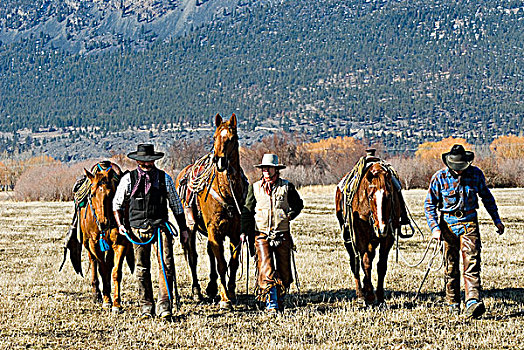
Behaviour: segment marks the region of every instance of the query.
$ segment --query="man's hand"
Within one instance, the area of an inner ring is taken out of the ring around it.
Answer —
[[[499,224],[496,224],[497,229],[497,233],[500,235],[502,235],[503,234],[505,230],[505,226],[501,223],[497,223]]]
[[[245,233],[241,233],[240,238],[240,242],[242,242],[242,243],[248,240],[247,239],[247,238]]]
[[[441,239],[441,230],[439,229],[434,229],[432,232],[432,239],[434,239],[438,241],[442,240]]]
[[[127,231],[124,225],[119,225],[118,230],[121,235],[125,235],[127,232]]]
[[[189,242],[189,233],[187,229],[183,229],[185,230],[181,230],[180,235],[180,241],[182,245],[182,246],[186,246]]]

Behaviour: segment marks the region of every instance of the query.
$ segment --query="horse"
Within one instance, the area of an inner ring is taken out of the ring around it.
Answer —
[[[122,269],[125,257],[132,272],[134,268],[134,254],[130,243],[124,236],[120,235],[113,216],[112,205],[112,200],[121,177],[122,172],[118,165],[107,161],[96,164],[91,171],[84,169],[88,187],[83,206],[79,207],[78,211],[79,225],[82,236],[82,243],[88,252],[91,274],[91,284],[95,302],[103,302],[103,308],[111,308],[114,313],[122,313],[121,298],[121,291]],[[102,281],[102,294],[99,287],[98,273]],[[111,278],[113,283],[113,298],[111,298]]]
[[[344,236],[344,243],[349,255],[351,268],[355,280],[357,297],[367,304],[377,303],[382,304],[384,300],[384,281],[387,269],[387,263],[389,252],[394,242],[394,233],[400,231],[400,221],[401,209],[398,191],[395,189],[392,179],[394,169],[382,162],[373,162],[362,169],[361,175],[356,178],[355,193],[349,193],[339,185],[336,190],[335,197],[336,215]],[[377,266],[377,288],[374,294],[371,276],[372,264],[377,246],[379,246],[379,260]],[[364,273],[363,288],[360,279],[360,263]],[[344,178],[348,178],[349,172]]]
[[[215,117],[215,126],[213,151],[201,158],[193,164],[186,166],[178,175],[175,181],[175,185],[184,204],[184,210],[190,233],[188,243],[184,245],[184,251],[192,274],[192,291],[194,299],[198,301],[203,301],[197,274],[197,266],[196,235],[198,231],[207,236],[207,251],[210,263],[210,273],[206,293],[209,298],[213,299],[220,293],[220,300],[219,304],[221,309],[232,309],[231,301],[236,299],[236,274],[239,266],[240,238],[240,219],[247,188],[247,181],[240,166],[238,137],[237,132],[237,120],[234,113],[228,121],[224,121],[218,113]],[[231,256],[228,264],[224,255],[225,237],[229,238]],[[229,267],[229,281],[225,280]]]

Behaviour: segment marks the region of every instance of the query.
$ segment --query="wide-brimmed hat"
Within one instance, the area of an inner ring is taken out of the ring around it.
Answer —
[[[444,163],[451,169],[455,171],[462,171],[469,167],[473,161],[474,157],[474,153],[470,151],[466,151],[463,146],[459,144],[454,144],[450,151],[442,154],[442,159]]]
[[[277,155],[273,154],[264,154],[261,163],[257,165],[254,166],[258,168],[265,167],[273,167],[279,169],[284,169],[286,166],[282,164],[279,164],[279,160]]]
[[[155,152],[153,144],[138,144],[137,149],[137,151],[129,153],[127,156],[131,159],[132,159],[140,161],[153,161],[161,158],[164,156],[164,152]]]

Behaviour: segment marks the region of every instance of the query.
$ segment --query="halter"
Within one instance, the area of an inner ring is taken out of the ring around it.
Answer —
[[[100,223],[97,215],[92,204],[92,199],[91,201],[92,196],[90,193],[88,196],[88,205],[95,220],[97,227],[100,232],[99,237],[99,243],[101,251],[105,252],[111,249],[108,243],[105,239],[106,232],[109,230],[103,230]],[[86,217],[87,212],[86,210],[85,215]]]

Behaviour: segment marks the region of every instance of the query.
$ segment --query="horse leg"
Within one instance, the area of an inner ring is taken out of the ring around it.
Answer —
[[[221,309],[230,309],[232,308],[230,299],[229,299],[226,285],[227,263],[224,256],[224,250],[222,241],[218,240],[214,237],[213,232],[209,232],[209,240],[208,242],[215,257],[216,261],[219,278],[219,292],[221,300],[219,304]]]
[[[113,247],[114,254],[112,274],[113,290],[113,297],[112,312],[117,313],[122,313],[121,298],[121,286],[123,265],[124,259],[126,255],[127,251],[131,247],[118,244],[114,244]]]
[[[113,260],[114,254],[112,250],[109,250],[106,254],[108,255],[104,257],[104,253],[101,254],[100,260],[98,264],[98,268],[100,276],[102,280],[102,290],[103,304],[103,308],[109,308],[112,306],[111,293],[111,271],[113,267]]]
[[[379,250],[379,260],[377,264],[377,272],[378,276],[377,281],[376,295],[378,303],[384,303],[384,281],[387,270],[387,264],[389,252],[394,243],[394,239],[392,235],[389,235],[381,242]]]
[[[210,266],[209,282],[207,287],[206,290],[206,294],[207,294],[209,298],[214,299],[218,292],[218,288],[217,281],[218,276],[216,264],[216,259],[212,249],[210,241],[208,239],[207,249],[207,253],[209,258]]]
[[[356,255],[355,250],[352,244],[350,243],[344,243],[349,255],[350,261],[350,266],[354,277],[355,285],[355,289],[356,295],[358,299],[362,299],[364,298],[361,284],[360,279],[360,261]]]
[[[192,281],[192,292],[193,300],[199,302],[203,300],[197,274],[197,263],[198,255],[196,247],[196,233],[197,235],[196,229],[190,230],[190,235],[188,244],[183,247],[191,271]]]
[[[91,284],[93,295],[93,302],[98,303],[102,302],[102,294],[99,287],[99,282],[97,273],[98,269],[98,263],[95,256],[93,255],[89,249],[89,247],[87,247],[88,249],[88,253],[90,265],[91,277]]]
[[[362,264],[364,273],[363,284],[364,297],[367,304],[372,304],[375,300],[375,296],[372,283],[372,278],[371,274],[373,258],[375,253],[373,248],[372,250],[366,251],[362,256]]]
[[[240,237],[234,237],[230,239],[230,246],[231,256],[229,264],[229,269],[228,292],[228,296],[230,300],[236,300],[236,292],[235,294],[236,286],[236,276],[239,265],[239,258],[241,251],[242,247],[240,245]]]

